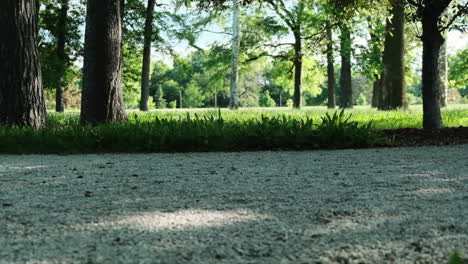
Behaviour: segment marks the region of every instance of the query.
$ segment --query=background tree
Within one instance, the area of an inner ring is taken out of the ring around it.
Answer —
[[[55,110],[58,112],[63,112],[64,108],[76,106],[80,93],[79,85],[77,85],[78,80],[81,79],[81,70],[74,64],[82,54],[82,35],[81,28],[84,23],[84,6],[82,1],[56,0],[42,0],[40,12],[39,50],[41,61],[44,87],[47,95],[54,94]]]
[[[13,0],[2,0],[0,4],[0,56],[2,59],[0,66],[0,124],[8,126],[25,126],[37,129],[46,126],[46,113],[42,82],[42,77],[37,42],[38,44],[38,18],[39,4],[38,0],[25,0],[21,1]]]
[[[422,84],[423,106],[423,128],[428,130],[435,129],[440,129],[442,126],[442,122],[440,108],[440,88],[438,79],[440,75],[440,69],[438,65],[440,61],[440,49],[445,41],[442,32],[451,26],[457,17],[461,16],[467,13],[468,9],[468,3],[457,4],[457,0],[442,0],[438,1],[432,0],[406,0],[415,10],[412,15],[413,21],[420,21],[422,25],[422,32],[421,39],[423,43],[423,51]],[[451,12],[451,17],[444,19],[443,14],[452,2],[452,8]]]
[[[81,116],[81,124],[96,124],[102,122],[112,122],[125,121],[127,117],[124,110],[121,86],[121,42],[122,32],[120,6],[120,1],[110,0],[88,0],[87,5],[87,11],[85,41],[84,66],[84,80],[82,97]]]
[[[147,0],[146,18],[144,32],[144,38],[143,61],[142,65],[141,86],[140,111],[148,111],[149,86],[150,69],[151,51],[151,45],[153,37],[152,38],[153,32],[153,21],[154,11],[156,0]]]
[[[230,108],[233,109],[237,109],[239,105],[238,92],[238,83],[239,75],[238,77],[239,59],[240,37],[240,5],[239,0],[233,0],[232,13],[232,42],[231,75],[231,85]]]

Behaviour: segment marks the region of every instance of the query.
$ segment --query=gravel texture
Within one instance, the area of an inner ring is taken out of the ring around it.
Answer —
[[[72,155],[68,156],[46,155],[0,155],[0,263],[446,263],[450,254],[456,249],[468,256],[468,145],[457,146],[325,151],[220,153]]]

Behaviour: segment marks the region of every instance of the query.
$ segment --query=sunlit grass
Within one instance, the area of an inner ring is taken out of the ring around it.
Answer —
[[[289,149],[293,150],[316,149],[360,148],[391,144],[390,139],[383,138],[377,131],[384,129],[409,128],[421,128],[422,118],[422,108],[418,106],[404,111],[378,111],[369,107],[357,107],[343,112],[336,110],[328,110],[324,107],[309,107],[299,110],[284,108],[245,108],[237,110],[219,109],[198,109],[154,110],[149,112],[129,111],[129,122],[82,127],[79,123],[79,111],[68,111],[64,113],[48,113],[48,127],[37,131],[26,128],[12,128],[0,127],[0,153],[87,153],[120,152],[136,153],[143,152],[229,151]],[[452,106],[443,110],[443,124],[449,127],[468,126],[468,105]]]

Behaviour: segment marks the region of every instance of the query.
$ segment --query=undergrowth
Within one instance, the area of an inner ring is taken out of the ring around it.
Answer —
[[[27,128],[10,128],[0,127],[0,153],[93,153],[116,152],[132,153],[147,152],[172,152],[217,151],[272,150],[294,150],[348,148],[361,148],[370,147],[385,143],[386,139],[382,138],[373,127],[372,122],[361,122],[353,121],[350,115],[341,112],[327,113],[318,119],[307,116],[302,119],[287,115],[270,116],[261,114],[258,118],[230,118],[226,120],[220,111],[203,115],[186,113],[177,117],[172,116],[146,115],[131,114],[128,122],[120,123],[104,124],[96,126],[80,126],[78,114],[57,114],[49,116],[49,124],[47,128],[35,131]]]

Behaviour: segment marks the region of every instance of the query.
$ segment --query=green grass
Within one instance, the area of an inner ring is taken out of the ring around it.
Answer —
[[[309,149],[362,148],[390,144],[388,140],[379,135],[378,130],[410,127],[421,128],[422,113],[420,109],[414,107],[407,111],[393,111],[383,112],[361,107],[344,112],[330,111],[323,107],[312,107],[301,110],[295,110],[284,108],[264,108],[242,109],[236,111],[212,109],[174,110],[157,110],[146,113],[135,111],[129,111],[129,121],[124,123],[108,124],[91,127],[83,127],[79,125],[79,113],[71,111],[64,114],[50,113],[47,128],[36,131],[26,128],[10,128],[0,127],[0,153],[88,153],[121,152],[133,153],[144,152],[226,151],[294,149],[299,150]],[[468,126],[468,105],[449,107],[443,111],[444,126]]]

